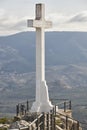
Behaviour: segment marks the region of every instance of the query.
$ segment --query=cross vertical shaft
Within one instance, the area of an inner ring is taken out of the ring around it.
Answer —
[[[39,88],[37,89],[36,90],[36,101],[40,101],[40,91],[41,81],[44,81],[45,79],[45,49],[44,45],[45,47],[44,40],[44,28],[40,29],[42,28],[37,28],[36,31],[36,88]],[[39,35],[40,38],[38,38]]]
[[[46,85],[45,76],[45,38],[44,34],[45,36],[44,29],[47,28],[48,28],[52,26],[52,23],[49,21],[45,21],[45,8],[44,4],[36,4],[36,16],[35,20],[28,20],[28,26],[31,27],[35,27],[36,29],[36,100],[33,105],[32,107],[32,111],[41,112],[49,112],[52,108],[53,107],[50,101],[49,102],[48,86]]]

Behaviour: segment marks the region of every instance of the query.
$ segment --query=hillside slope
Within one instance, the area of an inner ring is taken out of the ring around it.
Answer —
[[[46,35],[46,66],[62,65],[73,64],[87,64],[87,33],[85,32],[47,32]],[[31,71],[35,71],[35,36],[35,32],[25,32],[5,37],[0,37],[0,70],[3,71],[11,72],[16,71],[20,73],[23,72]]]
[[[76,108],[74,107],[74,113],[76,113],[80,112],[78,116],[78,113],[77,115],[78,120],[81,116],[84,121],[86,121],[87,113],[87,100],[86,102],[87,96],[87,32],[46,32],[46,78],[49,90],[50,98],[67,98],[72,100],[74,106],[78,105],[77,106]],[[3,36],[5,37],[0,36],[0,111],[0,115],[6,115],[7,113],[12,114],[15,112],[15,105],[19,102],[35,97],[35,45],[35,32],[24,32],[9,36]]]

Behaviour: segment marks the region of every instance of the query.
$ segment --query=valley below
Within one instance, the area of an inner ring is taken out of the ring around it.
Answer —
[[[86,66],[78,65],[70,65],[68,66],[56,66],[48,68],[46,68],[46,78],[49,91],[50,99],[68,99],[72,101],[72,105],[73,115],[75,118],[81,122],[83,122],[87,123],[87,79],[87,68]],[[16,113],[16,105],[19,103],[25,102],[28,100],[35,98],[35,72],[31,72],[27,73],[20,73],[22,74],[14,73],[1,73],[0,78],[0,117],[5,116],[14,116]]]
[[[72,103],[73,117],[81,122],[83,122],[87,124],[87,32],[46,32],[46,79],[49,91],[50,100],[51,99],[68,99],[72,101]],[[35,89],[36,85],[35,76],[35,32],[23,32],[9,36],[0,36],[0,117],[11,117],[15,115],[16,113],[16,105],[19,103],[25,102],[28,100],[35,98]]]

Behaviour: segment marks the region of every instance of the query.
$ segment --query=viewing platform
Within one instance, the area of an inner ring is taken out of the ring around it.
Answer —
[[[34,100],[26,101],[28,102],[19,103],[16,107],[16,116],[14,117],[14,121],[11,125],[9,129],[10,130],[14,129],[23,130],[82,130],[81,125],[78,120],[73,119],[72,115],[71,102],[71,101],[64,99],[58,99],[60,100],[54,99],[56,100],[51,100],[54,106],[52,111],[51,109],[51,111],[47,113],[43,112],[42,113],[34,112],[30,112],[32,104]]]

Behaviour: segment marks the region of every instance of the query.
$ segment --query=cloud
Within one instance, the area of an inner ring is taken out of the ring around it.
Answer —
[[[52,13],[46,18],[49,20],[53,22],[53,28],[57,28],[56,27],[61,25],[65,23],[68,19],[67,15],[66,15],[62,13]]]
[[[53,28],[49,29],[51,30],[58,31],[87,31],[87,11],[83,11],[85,12],[78,13],[74,15],[72,15],[74,14],[70,15],[63,13],[51,13],[48,17],[47,15],[46,20],[49,20],[53,22]],[[3,9],[0,9],[0,35],[7,35],[23,31],[32,30],[32,28],[30,29],[31,28],[27,28],[27,18],[28,20],[29,16],[19,16],[11,14],[10,14]]]
[[[4,9],[0,9],[0,18],[4,16],[5,12],[5,10]]]
[[[18,21],[11,26],[10,29],[16,30],[20,30],[24,29],[27,25],[26,22],[27,24],[26,19],[22,19]]]
[[[87,11],[85,11],[80,13],[79,13],[71,17],[72,18],[68,21],[71,22],[73,22],[71,23],[76,22],[87,22]]]
[[[26,23],[27,20],[26,19],[22,19],[18,20],[19,19],[14,20],[13,18],[13,22],[11,19],[4,19],[6,20],[1,20],[4,22],[0,23],[0,32],[3,36],[4,32],[6,34],[11,34],[19,32],[24,31],[27,29],[27,21]]]
[[[4,2],[6,0],[0,0],[0,3]]]
[[[27,26],[27,17],[21,17],[9,14],[4,10],[2,9],[0,9],[0,34],[2,35],[6,34],[10,34],[22,31],[26,30]]]
[[[53,21],[53,28],[51,28],[55,31],[87,31],[87,11],[82,11],[84,12],[73,14],[59,13],[54,13],[50,14],[48,18],[46,18],[50,20]]]

